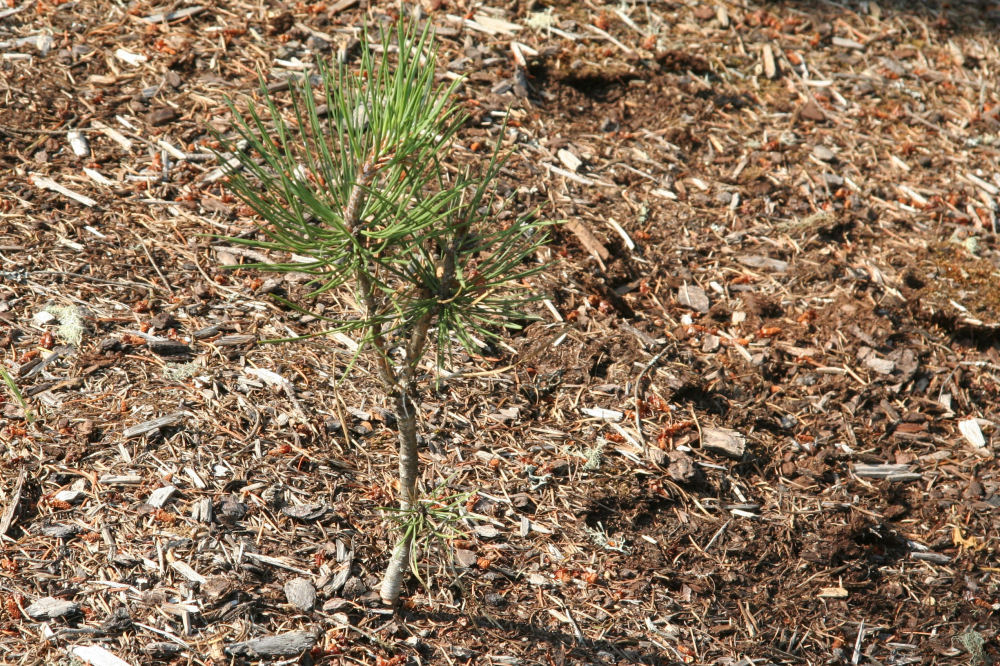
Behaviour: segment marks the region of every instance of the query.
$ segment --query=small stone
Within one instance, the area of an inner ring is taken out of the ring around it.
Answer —
[[[499,535],[499,531],[493,525],[485,524],[483,525],[479,525],[475,527],[475,531],[478,536],[485,539],[490,539],[495,538]]]
[[[350,607],[352,603],[345,599],[336,597],[326,600],[322,607],[323,612],[334,613]]]
[[[537,506],[533,499],[526,493],[521,492],[510,496],[511,506],[518,511],[527,514],[532,514],[536,511]]]
[[[214,603],[220,602],[230,595],[235,589],[233,584],[227,576],[217,575],[208,578],[205,583],[201,584],[200,589],[201,592],[209,602]]]
[[[670,461],[667,472],[671,479],[679,483],[687,483],[696,479],[698,471],[694,464],[694,461],[684,452],[675,450],[668,453],[668,458]]]
[[[241,520],[245,517],[248,511],[247,505],[231,497],[227,497],[220,501],[215,508],[215,512],[222,521],[229,522],[233,522]]]
[[[162,126],[171,123],[180,117],[177,110],[172,107],[162,107],[149,112],[146,117],[147,122],[154,127]]]
[[[571,171],[578,171],[582,164],[582,161],[572,152],[566,149],[559,149],[557,152],[558,159]]]
[[[545,576],[541,574],[537,573],[531,573],[528,577],[528,583],[535,586],[544,587],[548,587],[554,585],[553,581]]]
[[[786,272],[790,264],[786,261],[761,255],[743,255],[736,258],[739,262],[751,268],[758,268],[772,270],[778,272]]]
[[[474,567],[476,564],[479,556],[473,551],[466,549],[457,548],[455,551],[455,559],[458,565],[462,567],[469,568]]]
[[[813,150],[812,155],[817,159],[824,162],[832,162],[836,160],[836,154],[830,149],[821,145],[816,145]]]
[[[702,446],[705,450],[724,455],[731,458],[739,460],[743,457],[746,447],[745,437],[736,431],[728,428],[702,428]]]
[[[316,600],[316,590],[311,582],[301,577],[297,577],[286,582],[284,586],[284,592],[289,603],[304,612],[309,612],[314,608]]]
[[[668,464],[668,458],[666,452],[655,446],[650,446],[646,448],[646,456],[653,464],[661,467]]]
[[[983,485],[977,480],[973,479],[969,484],[963,493],[963,499],[979,499],[983,497],[984,493]]]
[[[348,579],[343,586],[342,595],[346,598],[350,599],[359,597],[369,590],[360,577],[355,576]]]
[[[678,292],[678,303],[683,306],[700,313],[706,313],[710,308],[710,302],[707,293],[699,287],[690,285],[683,285]]]
[[[702,4],[694,9],[693,13],[696,18],[702,21],[707,21],[716,18],[716,11],[714,7],[708,4]]]
[[[864,359],[865,365],[872,370],[880,374],[887,375],[891,374],[895,368],[895,363],[891,360],[879,358],[873,354]]]
[[[707,334],[703,337],[702,344],[702,351],[706,353],[713,353],[719,349],[721,344],[721,340],[718,336],[711,334]]]
[[[814,122],[825,122],[827,119],[826,115],[820,107],[814,102],[810,101],[803,105],[799,110],[799,115],[802,119]]]
[[[150,320],[150,327],[154,330],[161,331],[178,327],[179,323],[172,313],[168,312],[160,312]]]

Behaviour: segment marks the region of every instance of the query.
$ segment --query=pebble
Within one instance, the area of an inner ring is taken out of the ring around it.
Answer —
[[[832,162],[836,160],[836,154],[830,149],[821,145],[814,146],[813,153],[812,153],[815,158],[824,162]]]
[[[822,109],[814,102],[809,101],[799,109],[799,114],[802,119],[814,122],[824,122],[828,119]]]
[[[166,125],[178,119],[180,114],[172,107],[162,107],[152,111],[147,114],[146,119],[149,124],[155,127]]]
[[[678,303],[683,306],[700,313],[707,313],[710,307],[710,302],[707,293],[699,287],[691,285],[683,285],[678,292]]]

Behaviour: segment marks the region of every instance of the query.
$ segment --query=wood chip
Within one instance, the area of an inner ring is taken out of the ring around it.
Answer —
[[[60,599],[52,597],[46,597],[37,600],[28,606],[25,611],[28,616],[35,620],[49,620],[70,615],[74,615],[80,612],[80,604],[64,599]]]
[[[744,265],[750,267],[755,268],[772,270],[776,272],[784,272],[788,270],[789,264],[785,261],[760,255],[746,255],[737,257],[737,260]]]
[[[973,419],[965,419],[958,422],[959,429],[964,438],[975,448],[983,448],[986,444],[986,439],[977,420]]]
[[[746,449],[746,440],[742,434],[732,429],[708,427],[701,430],[701,445],[703,449],[735,459],[742,459]]]
[[[621,421],[624,417],[624,413],[619,411],[600,408],[581,408],[580,411],[589,417],[607,421]]]
[[[63,186],[51,179],[37,174],[31,174],[30,179],[32,184],[41,189],[49,190],[63,195],[87,207],[93,207],[97,205],[97,202],[89,197],[78,193]]]
[[[567,228],[574,234],[586,250],[596,258],[603,262],[609,261],[611,256],[607,249],[590,230],[588,226],[582,220],[574,219],[570,219],[563,225]]]
[[[176,492],[177,488],[171,484],[157,488],[151,492],[146,502],[150,506],[158,509],[163,507]]]
[[[70,653],[79,660],[85,664],[93,666],[131,666],[130,664],[115,655],[102,646],[96,645],[76,645],[69,648]]]
[[[22,495],[27,474],[26,470],[22,467],[12,490],[6,501],[6,505],[0,520],[0,535],[6,535],[11,526],[15,524],[15,519],[19,512]]]
[[[193,5],[195,6],[186,7],[164,13],[160,12],[141,17],[141,20],[151,23],[175,22],[197,15],[204,11],[207,7],[200,5]]]
[[[155,418],[125,429],[122,435],[127,439],[143,435],[162,428],[173,426],[181,422],[187,414],[184,412],[175,412],[159,417]]]
[[[286,582],[283,588],[287,601],[300,610],[304,612],[309,612],[314,608],[316,601],[316,588],[310,581],[302,577],[296,577]]]
[[[317,633],[312,630],[301,630],[261,637],[232,644],[224,649],[226,654],[234,656],[284,657],[297,656],[311,649],[317,640]]]
[[[883,479],[891,481],[910,481],[919,480],[923,475],[912,471],[912,466],[907,464],[870,464],[858,463],[853,465],[853,471],[856,476],[864,478],[868,478]]]
[[[187,563],[180,560],[175,560],[170,563],[171,567],[189,581],[200,584],[206,583],[208,579],[207,579],[196,571],[189,565]]]
[[[771,44],[765,44],[762,49],[762,58],[763,72],[765,77],[772,80],[777,78],[779,73],[777,64]]]

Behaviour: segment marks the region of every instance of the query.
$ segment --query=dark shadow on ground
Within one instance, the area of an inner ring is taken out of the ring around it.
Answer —
[[[863,0],[848,0],[836,3],[819,0],[765,0],[752,3],[750,7],[757,6],[766,11],[784,8],[800,11],[806,14],[816,23],[831,22],[837,19],[847,19],[852,13],[867,17],[878,11],[882,22],[896,18],[912,17],[927,23],[930,28],[943,33],[967,34],[972,33],[995,34],[1000,30],[1000,6],[991,0],[941,1],[878,0],[874,2]],[[879,9],[872,9],[876,4]]]
[[[608,666],[619,663],[637,664],[647,666],[678,666],[684,662],[672,660],[652,646],[647,650],[625,647],[608,640],[579,640],[571,633],[551,630],[532,623],[513,620],[506,618],[474,615],[469,618],[475,623],[476,630],[487,632],[496,631],[502,632],[510,639],[524,638],[536,644],[545,643],[551,650],[552,663],[571,664],[585,662]],[[406,613],[407,619],[416,619],[455,626],[466,616],[443,611],[427,612],[413,610]]]

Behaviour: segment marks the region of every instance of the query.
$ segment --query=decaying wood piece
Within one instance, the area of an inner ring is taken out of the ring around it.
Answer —
[[[26,470],[22,469],[19,473],[16,481],[7,499],[6,505],[0,520],[0,535],[6,535],[14,523],[20,509],[20,505],[27,475]]]
[[[868,464],[858,463],[853,465],[852,470],[858,477],[869,478],[882,479],[890,481],[910,481],[919,480],[923,476],[918,472],[914,472],[912,466],[907,464]]]
[[[299,655],[313,647],[317,640],[317,633],[312,630],[300,630],[280,634],[260,637],[232,644],[225,648],[225,653],[234,656],[283,657],[290,657]]]

